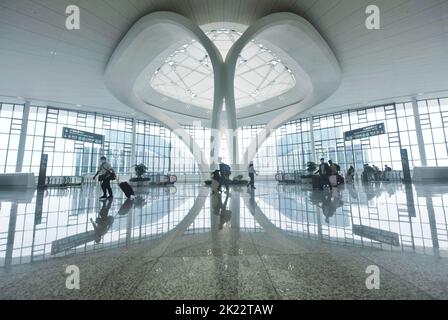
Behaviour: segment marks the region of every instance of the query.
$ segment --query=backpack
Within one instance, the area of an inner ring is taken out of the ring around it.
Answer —
[[[232,174],[231,173],[231,169],[229,165],[225,164],[221,164],[222,167],[221,167],[223,174],[228,175]]]

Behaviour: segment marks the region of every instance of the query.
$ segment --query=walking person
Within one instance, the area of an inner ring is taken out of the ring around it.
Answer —
[[[346,176],[347,178],[347,182],[349,183],[353,183],[354,181],[355,169],[353,165],[351,165],[347,172]]]
[[[115,172],[110,164],[107,160],[105,156],[100,157],[100,165],[98,170],[93,178],[94,181],[98,175],[98,180],[100,181],[103,194],[100,198],[100,200],[112,199],[113,197],[112,189],[110,183],[111,180],[115,180],[116,176]]]
[[[324,185],[328,185],[330,188],[331,191],[332,187],[329,180],[329,176],[331,175],[331,170],[328,164],[326,163],[324,158],[321,158],[320,161],[321,162],[319,165],[318,170],[314,173],[318,173],[320,177],[320,190],[323,190]]]
[[[248,188],[249,186],[253,189],[257,189],[256,188],[254,185],[254,176],[258,174],[254,168],[254,165],[252,161],[251,161],[248,168],[248,172],[250,180],[250,181],[247,186]]]
[[[226,193],[230,192],[229,191],[229,178],[231,174],[231,170],[230,166],[222,162],[222,158],[220,156],[218,159],[220,175],[221,177],[221,183],[219,189],[220,191],[223,184],[224,185],[226,189]]]

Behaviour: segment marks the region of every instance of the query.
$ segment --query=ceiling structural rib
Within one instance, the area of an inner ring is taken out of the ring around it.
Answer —
[[[156,12],[141,18],[126,34],[113,53],[107,65],[104,76],[106,86],[113,95],[124,104],[148,115],[166,126],[182,139],[194,156],[204,176],[209,169],[208,161],[200,148],[185,129],[165,111],[151,105],[151,99],[155,97],[147,94],[150,89],[149,80],[159,66],[163,58],[181,43],[186,43],[194,39],[202,44],[210,57],[214,73],[214,108],[218,110],[222,109],[223,94],[221,91],[222,85],[220,76],[223,63],[219,51],[198,26],[183,16],[170,12]]]
[[[264,41],[280,49],[276,52],[283,61],[287,61],[294,73],[303,98],[299,103],[287,108],[272,118],[267,124],[264,129],[259,132],[249,146],[240,162],[245,166],[253,159],[259,147],[269,136],[271,132],[289,120],[297,116],[302,112],[322,102],[334,93],[340,85],[341,77],[341,69],[335,55],[322,37],[310,23],[300,16],[290,13],[275,13],[262,18],[250,26],[230,50],[226,59],[226,70],[225,93],[226,107],[231,127],[237,129],[237,122],[234,87],[235,71],[239,55],[245,46],[254,38]]]

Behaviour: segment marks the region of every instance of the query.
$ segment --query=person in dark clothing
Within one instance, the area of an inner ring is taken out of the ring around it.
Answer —
[[[331,170],[328,164],[326,163],[324,158],[321,158],[320,161],[321,162],[318,168],[318,170],[314,173],[318,173],[320,177],[320,190],[323,190],[323,188],[326,184],[327,185],[332,189],[332,187],[329,180],[329,175],[331,175]]]
[[[229,191],[229,178],[231,174],[231,170],[230,166],[222,162],[222,158],[220,157],[218,160],[219,165],[219,169],[221,178],[221,183],[219,189],[220,191],[223,184],[224,185],[226,189],[226,193],[230,192]]]
[[[101,199],[99,200],[112,199],[113,195],[110,183],[110,181],[114,179],[115,174],[111,165],[107,161],[106,157],[102,156],[100,159],[100,165],[98,170],[93,178],[94,181],[99,174],[98,180],[101,182],[101,187],[103,192],[103,196],[99,198]],[[107,191],[109,194],[109,196],[107,196]]]
[[[363,171],[362,176],[361,174],[362,179],[361,179],[363,183],[367,183],[372,180],[374,179],[375,172],[374,168],[373,168],[368,164],[364,164]]]
[[[250,162],[248,169],[248,173],[250,180],[250,181],[247,186],[248,188],[249,186],[253,189],[257,189],[256,188],[254,184],[254,179],[255,175],[259,175],[258,174],[254,168],[254,166],[253,162]]]
[[[352,166],[351,165],[347,172],[347,181],[348,183],[352,183],[354,180],[355,170],[356,169]]]

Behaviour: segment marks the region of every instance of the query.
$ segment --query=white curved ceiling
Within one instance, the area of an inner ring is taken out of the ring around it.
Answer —
[[[177,49],[164,60],[162,64],[155,72],[150,81],[152,88],[162,94],[185,103],[212,110],[214,89],[213,82],[213,70],[211,62],[206,51],[199,42],[192,40]],[[236,67],[235,84],[235,98],[237,108],[244,108],[267,100],[285,93],[295,87],[296,81],[292,72],[271,49],[253,39],[244,49],[241,53]],[[218,48],[224,60],[235,42],[241,37],[242,33],[236,30],[227,28],[211,29],[206,34]]]
[[[43,104],[56,105],[79,109],[130,115],[134,112],[110,94],[103,82],[104,69],[113,51],[123,36],[138,19],[154,11],[169,10],[182,14],[199,25],[229,23],[248,25],[268,14],[283,11],[296,13],[304,17],[321,33],[337,56],[343,70],[341,86],[330,98],[310,110],[309,114],[316,114],[369,104],[391,101],[420,93],[443,95],[448,89],[446,77],[448,73],[448,2],[444,0],[399,0],[377,1],[381,11],[381,30],[372,31],[365,28],[365,8],[372,2],[367,0],[345,0],[339,1],[317,0],[187,0],[178,1],[160,0],[0,0],[0,97],[19,101],[17,97],[28,98]],[[81,8],[81,31],[69,31],[65,30],[65,8],[74,2]],[[171,114],[184,122],[192,122],[190,117]]]

